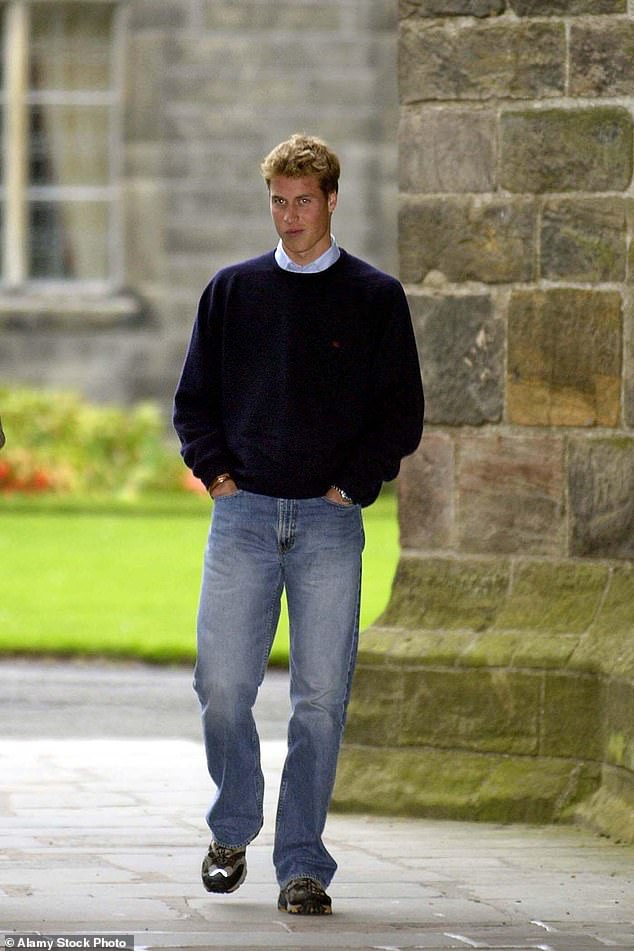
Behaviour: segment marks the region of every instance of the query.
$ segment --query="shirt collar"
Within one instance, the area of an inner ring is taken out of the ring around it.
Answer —
[[[340,256],[340,250],[333,235],[331,235],[331,243],[329,248],[319,257],[305,266],[297,265],[287,254],[280,239],[275,251],[275,259],[278,265],[283,269],[297,273],[306,274],[317,273],[326,270],[336,262]]]

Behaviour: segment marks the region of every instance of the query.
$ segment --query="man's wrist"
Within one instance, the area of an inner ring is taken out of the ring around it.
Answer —
[[[349,494],[343,489],[336,485],[332,485],[331,488],[337,492],[341,497],[343,501],[349,504],[354,504],[353,500]]]
[[[209,494],[212,494],[214,490],[225,482],[232,480],[232,476],[227,471],[215,477],[209,486]]]

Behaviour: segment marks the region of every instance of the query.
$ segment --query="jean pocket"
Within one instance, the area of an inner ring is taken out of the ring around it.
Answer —
[[[353,510],[358,507],[353,503],[339,503],[332,500],[324,496],[320,496],[320,500],[331,507],[340,510]]]
[[[228,500],[233,499],[237,497],[242,494],[242,490],[238,488],[235,492],[230,493],[222,494],[215,497],[211,496],[213,502],[216,503],[224,500]]]

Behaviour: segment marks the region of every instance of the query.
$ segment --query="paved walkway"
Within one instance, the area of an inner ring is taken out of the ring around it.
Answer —
[[[483,948],[555,951],[634,949],[634,850],[570,827],[533,828],[333,815],[328,823],[327,840],[341,867],[331,889],[335,914],[331,918],[303,919],[277,913],[271,852],[276,792],[284,749],[283,733],[287,707],[285,675],[269,674],[259,705],[267,789],[265,829],[250,850],[247,883],[233,896],[207,896],[197,873],[208,840],[203,817],[209,794],[188,671],[134,666],[0,662],[0,795],[4,811],[0,820],[0,935],[34,931],[49,934],[134,934],[137,948],[349,949],[458,949]]]

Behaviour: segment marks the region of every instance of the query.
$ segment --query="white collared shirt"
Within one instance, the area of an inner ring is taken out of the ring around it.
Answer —
[[[317,273],[326,270],[336,262],[340,255],[340,250],[333,235],[331,235],[331,243],[329,248],[319,257],[305,266],[299,265],[290,258],[284,249],[282,239],[280,239],[275,251],[275,259],[277,263],[282,269],[298,273],[306,274]]]

